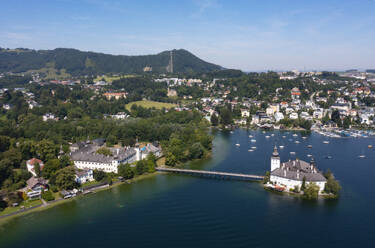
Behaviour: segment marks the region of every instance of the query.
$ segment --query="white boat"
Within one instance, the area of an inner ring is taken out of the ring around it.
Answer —
[[[257,147],[253,146],[251,148],[255,150]]]
[[[271,137],[267,135],[267,136],[264,137],[267,138],[267,139]]]
[[[312,145],[309,145],[306,147],[311,148],[312,148]]]
[[[291,135],[294,137],[295,137],[299,136],[296,134]]]
[[[366,156],[364,155],[360,155],[357,157],[362,158],[366,158]]]
[[[301,142],[297,140],[296,139],[295,143],[298,144]]]
[[[249,138],[253,138],[253,135],[249,135]]]
[[[329,141],[323,141],[324,144],[329,144]]]
[[[239,147],[241,145],[238,143],[234,144]]]
[[[291,155],[295,155],[295,152],[290,152]]]
[[[285,147],[281,145],[281,146],[278,147],[281,149],[283,149]]]
[[[271,134],[271,136],[274,136],[274,134]]]
[[[311,154],[307,154],[307,157],[312,157],[312,155]]]
[[[255,139],[251,139],[251,142],[255,143],[257,141]]]
[[[308,137],[304,136],[301,138],[305,139]]]
[[[282,138],[286,138],[286,136],[282,136]]]
[[[255,150],[250,149],[247,151],[252,152]]]

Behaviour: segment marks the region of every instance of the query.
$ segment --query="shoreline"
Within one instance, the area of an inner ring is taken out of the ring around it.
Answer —
[[[144,174],[127,180],[116,182],[111,185],[105,186],[107,187],[100,186],[96,189],[92,189],[92,193],[86,194],[80,194],[75,197],[69,198],[68,199],[60,198],[50,202],[45,205],[42,204],[37,206],[26,209],[19,212],[17,211],[4,216],[0,216],[0,226],[7,223],[9,221],[13,219],[21,217],[29,214],[46,210],[62,204],[67,203],[73,200],[81,198],[91,194],[111,189],[118,186],[126,184],[130,184],[149,178],[157,175],[158,174],[162,174],[162,172],[160,172],[154,171],[156,172]]]

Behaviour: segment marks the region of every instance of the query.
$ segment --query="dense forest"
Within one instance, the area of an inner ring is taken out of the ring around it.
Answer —
[[[53,50],[9,49],[0,49],[0,72],[22,72],[52,68],[58,71],[63,71],[73,76],[91,74],[120,73],[136,73],[143,72],[143,68],[151,65],[153,72],[158,72],[165,73],[169,63],[170,55],[170,51],[165,51],[155,55],[133,56],[102,54],[104,53],[86,52],[74,49],[58,48]],[[173,50],[173,64],[174,72],[209,72],[223,69],[220,66],[209,63],[202,60],[186,50],[181,49],[177,50]]]

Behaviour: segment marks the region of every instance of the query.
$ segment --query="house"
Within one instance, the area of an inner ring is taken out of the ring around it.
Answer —
[[[250,111],[247,109],[241,109],[241,117],[246,118],[250,116]]]
[[[103,94],[107,99],[107,100],[111,100],[113,98],[117,100],[121,99],[122,98],[126,98],[126,92],[107,92]]]
[[[289,118],[293,120],[298,119],[298,114],[296,112],[292,112],[291,114],[290,112]]]
[[[301,189],[304,178],[306,185],[312,183],[316,184],[319,188],[319,193],[322,193],[325,187],[327,181],[321,172],[319,172],[316,166],[314,159],[312,159],[310,163],[297,159],[292,161],[290,160],[286,162],[281,163],[280,158],[276,146],[275,147],[271,157],[271,167],[270,182],[275,186],[280,187],[286,190],[292,190],[296,187]]]
[[[279,112],[276,112],[274,115],[275,121],[278,122],[282,120],[283,118],[284,120],[284,116],[283,113]]]
[[[317,108],[313,113],[313,118],[318,119],[322,119],[323,117],[323,115],[324,113],[322,108]]]
[[[89,169],[84,169],[80,170],[76,170],[75,173],[75,181],[80,184],[85,184],[83,183],[89,182],[94,180],[93,174],[93,170]]]
[[[174,89],[172,89],[168,88],[167,96],[170,97],[176,97],[177,95],[177,91]]]
[[[301,93],[299,89],[296,87],[294,87],[291,91],[291,93],[292,99],[296,99],[300,97]]]
[[[55,117],[55,115],[51,113],[47,113],[43,115],[43,121],[45,121],[45,122],[49,120],[52,120],[57,121],[58,119],[59,118]]]
[[[33,176],[37,177],[37,175],[35,171],[35,165],[38,163],[40,167],[40,171],[42,171],[44,167],[44,163],[41,160],[34,158],[31,159],[26,162],[27,169]]]
[[[26,181],[27,186],[24,190],[29,198],[33,199],[38,198],[40,197],[43,191],[48,190],[48,181],[44,179],[39,177],[39,178],[33,176],[29,179]]]
[[[128,118],[129,114],[128,116],[125,112],[120,112],[114,115],[111,115],[111,118],[116,119],[123,120],[127,118]]]
[[[136,145],[136,149],[135,147],[136,153],[136,161],[144,159],[151,153],[153,153],[158,159],[162,154],[161,148],[158,145],[149,143],[145,145]]]

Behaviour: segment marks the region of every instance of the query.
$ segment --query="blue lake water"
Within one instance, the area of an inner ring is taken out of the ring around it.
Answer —
[[[279,149],[281,161],[295,158],[310,161],[306,154],[313,154],[319,169],[324,170],[330,168],[343,187],[341,197],[337,200],[305,201],[299,198],[270,192],[263,189],[261,184],[237,181],[208,179],[181,175],[160,174],[130,185],[122,185],[109,190],[76,199],[45,211],[33,213],[12,220],[0,226],[0,247],[171,247],[375,247],[375,180],[375,149],[368,149],[369,144],[375,145],[375,139],[329,138],[313,133],[307,134],[304,140],[299,132],[297,137],[293,137],[291,132],[268,132],[237,130],[232,133],[218,132],[215,136],[212,159],[190,164],[191,168],[221,171],[257,174],[263,175],[269,168],[270,157],[274,145],[284,145],[285,149]],[[256,142],[252,144],[248,135],[253,135]],[[366,154],[365,160],[357,157],[361,154]],[[257,147],[254,152],[247,152],[253,146]],[[330,144],[323,144],[323,140],[328,140]],[[294,140],[299,140],[301,144],[296,144]],[[313,145],[310,150],[306,145]],[[296,155],[289,155],[292,150]],[[333,159],[326,159],[329,154]]]

